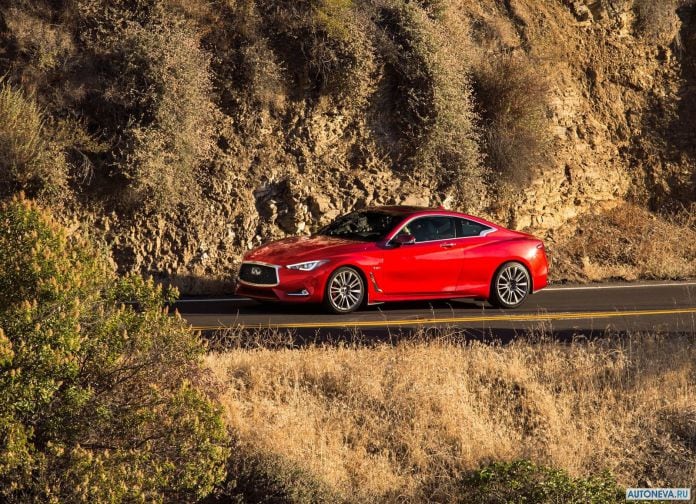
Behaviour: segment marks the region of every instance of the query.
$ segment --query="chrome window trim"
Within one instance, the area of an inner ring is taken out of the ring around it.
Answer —
[[[387,245],[391,244],[392,240],[409,224],[413,221],[419,218],[432,217],[441,217],[468,220],[489,229],[482,230],[479,235],[460,237],[440,239],[417,242],[406,246],[410,246],[427,243],[435,243],[443,241],[461,240],[466,239],[484,237],[500,229],[483,223],[473,218],[463,217],[437,213],[428,214],[421,214],[408,218],[391,237],[386,240]],[[456,223],[455,225],[455,233],[456,231]]]
[[[276,272],[276,284],[258,284],[251,282],[246,281],[242,279],[237,274],[237,281],[245,285],[256,287],[274,287],[280,285],[279,271],[282,267],[281,266],[268,263],[260,261],[243,261],[240,266],[240,267],[246,264],[263,266],[275,268]]]

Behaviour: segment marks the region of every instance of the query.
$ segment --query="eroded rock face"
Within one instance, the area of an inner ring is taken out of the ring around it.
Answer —
[[[421,147],[403,132],[399,107],[408,101],[398,86],[400,75],[387,55],[365,49],[347,93],[319,92],[292,64],[294,57],[269,28],[259,41],[236,43],[223,26],[209,29],[207,44],[219,51],[216,72],[220,89],[214,117],[216,142],[209,164],[199,175],[200,191],[171,211],[157,215],[122,215],[109,210],[80,209],[88,222],[107,236],[122,271],[137,271],[178,286],[186,293],[229,292],[234,273],[243,253],[265,241],[290,235],[311,233],[337,216],[356,208],[382,204],[441,205],[483,215],[516,229],[528,229],[538,233],[552,232],[583,213],[609,208],[630,197],[658,207],[671,200],[694,200],[696,59],[696,15],[692,6],[659,13],[666,18],[660,38],[641,33],[635,2],[628,0],[507,0],[466,1],[440,19],[435,12],[423,17],[447,27],[436,43],[465,47],[461,53],[479,57],[502,53],[521,54],[548,79],[549,97],[545,124],[551,140],[547,156],[535,168],[531,181],[461,200],[456,184],[443,183],[413,164]],[[224,84],[241,76],[232,62],[252,53],[263,62],[272,84],[247,75],[243,85]],[[384,28],[386,35],[403,46],[416,42],[400,39],[405,34]],[[437,100],[433,90],[425,84],[418,97]],[[427,134],[433,126],[426,119],[413,136]],[[410,83],[435,79],[425,71]],[[403,63],[406,69],[420,60],[414,58]],[[383,16],[380,27],[395,21]],[[474,31],[485,36],[467,38]]]
[[[693,77],[684,72],[689,64],[678,49],[693,31],[692,13],[676,12],[676,4],[661,13],[673,20],[673,31],[660,43],[637,32],[636,8],[632,1],[566,1],[566,12],[541,2],[511,2],[523,18],[531,53],[547,68],[551,82],[549,115],[554,141],[549,161],[531,185],[508,197],[521,201],[516,209],[504,209],[504,202],[497,203],[503,210],[496,213],[502,217],[510,216],[508,224],[517,228],[530,227],[539,233],[562,226],[570,219],[586,212],[610,208],[627,197],[648,201],[658,207],[673,199],[689,201],[694,191],[694,163],[685,152],[693,152],[670,122],[677,121],[684,128],[693,130],[693,121],[684,114],[674,113],[680,102],[693,102]]]
[[[628,195],[650,192],[649,172],[681,170],[667,162],[657,132],[654,141],[646,136],[661,108],[673,107],[684,84],[680,59],[670,44],[657,46],[634,33],[635,13],[630,2],[607,1],[559,3],[515,0],[510,2],[514,15],[501,14],[492,3],[467,13],[468,20],[482,19],[514,27],[512,40],[499,40],[500,45],[525,44],[532,60],[547,68],[552,90],[548,115],[553,141],[552,153],[528,187],[514,188],[482,212],[517,229],[530,228],[539,232],[563,226],[565,222],[586,212],[613,206]],[[205,205],[164,218],[129,223],[111,232],[124,269],[134,269],[155,275],[190,292],[226,289],[242,252],[264,241],[292,234],[308,234],[340,214],[366,205],[395,204],[436,205],[453,200],[445,191],[436,191],[425,182],[399,173],[378,157],[364,112],[375,87],[365,82],[352,101],[342,107],[301,104],[290,105],[282,114],[268,110],[253,120],[257,123],[246,142],[255,142],[254,148],[237,144],[237,154],[220,160],[221,173],[239,175],[212,181]]]
[[[501,13],[494,4],[473,8],[464,17],[474,22],[478,16],[512,27],[513,38],[497,42],[503,45],[518,44],[510,50],[526,50],[532,60],[548,70],[551,98],[547,113],[552,134],[552,152],[529,186],[512,188],[487,208],[471,208],[516,229],[528,228],[541,233],[558,228],[583,213],[609,208],[628,197],[654,197],[656,185],[667,199],[673,192],[688,191],[693,165],[690,158],[671,154],[669,132],[663,124],[668,114],[672,116],[690,82],[674,44],[656,44],[635,32],[635,11],[631,2],[605,1],[566,3],[510,0],[513,15]],[[299,104],[289,106],[281,115],[271,111],[259,118],[253,141],[258,146],[221,161],[222,173],[237,173],[239,178],[213,182],[204,207],[162,220],[136,222],[114,234],[116,247],[125,251],[124,268],[151,272],[191,292],[220,288],[224,291],[242,252],[266,240],[293,234],[307,234],[340,214],[363,206],[384,204],[451,205],[454,195],[412,175],[404,175],[379,156],[365,115],[375,86],[365,83],[343,107]],[[682,182],[667,183],[683,172]],[[679,24],[682,35],[693,33]]]

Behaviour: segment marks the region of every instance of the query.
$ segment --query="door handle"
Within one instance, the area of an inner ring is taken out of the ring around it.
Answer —
[[[450,248],[454,246],[456,244],[452,243],[447,242],[449,243],[444,243],[439,246],[442,248]]]

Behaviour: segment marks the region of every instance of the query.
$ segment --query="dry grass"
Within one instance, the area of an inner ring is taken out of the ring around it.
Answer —
[[[232,471],[250,466],[238,459],[267,460],[264,478],[286,488],[317,488],[336,499],[351,501],[451,501],[457,497],[456,485],[464,473],[490,461],[526,458],[561,468],[576,476],[610,470],[623,485],[685,485],[696,480],[696,342],[695,337],[637,337],[571,344],[518,342],[504,347],[476,343],[461,345],[446,341],[405,343],[372,347],[311,347],[299,350],[240,349],[208,355],[207,364],[222,384],[219,394],[238,448]],[[286,468],[269,478],[268,472],[281,467]]]
[[[594,215],[586,215],[569,224],[568,229],[576,229],[574,234],[560,237],[551,252],[551,270],[554,280],[566,279],[574,281],[600,281],[610,279],[634,280],[639,279],[675,279],[696,277],[696,207],[670,218],[662,217],[632,204],[622,204],[611,210]]]

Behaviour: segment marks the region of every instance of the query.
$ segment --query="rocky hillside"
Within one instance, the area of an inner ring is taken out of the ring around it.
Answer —
[[[205,0],[61,0],[0,0],[0,190],[4,196],[23,191],[88,226],[110,243],[122,271],[135,270],[175,284],[189,292],[225,291],[242,252],[266,239],[311,231],[338,213],[370,204],[397,203],[441,205],[486,215],[512,227],[541,233],[562,252],[573,278],[583,278],[583,222],[602,227],[602,215],[628,201],[655,222],[690,209],[696,198],[696,8],[692,2],[676,0]],[[679,249],[681,264],[695,264],[696,249]],[[693,218],[677,228],[693,237]],[[695,273],[670,270],[669,276]]]

